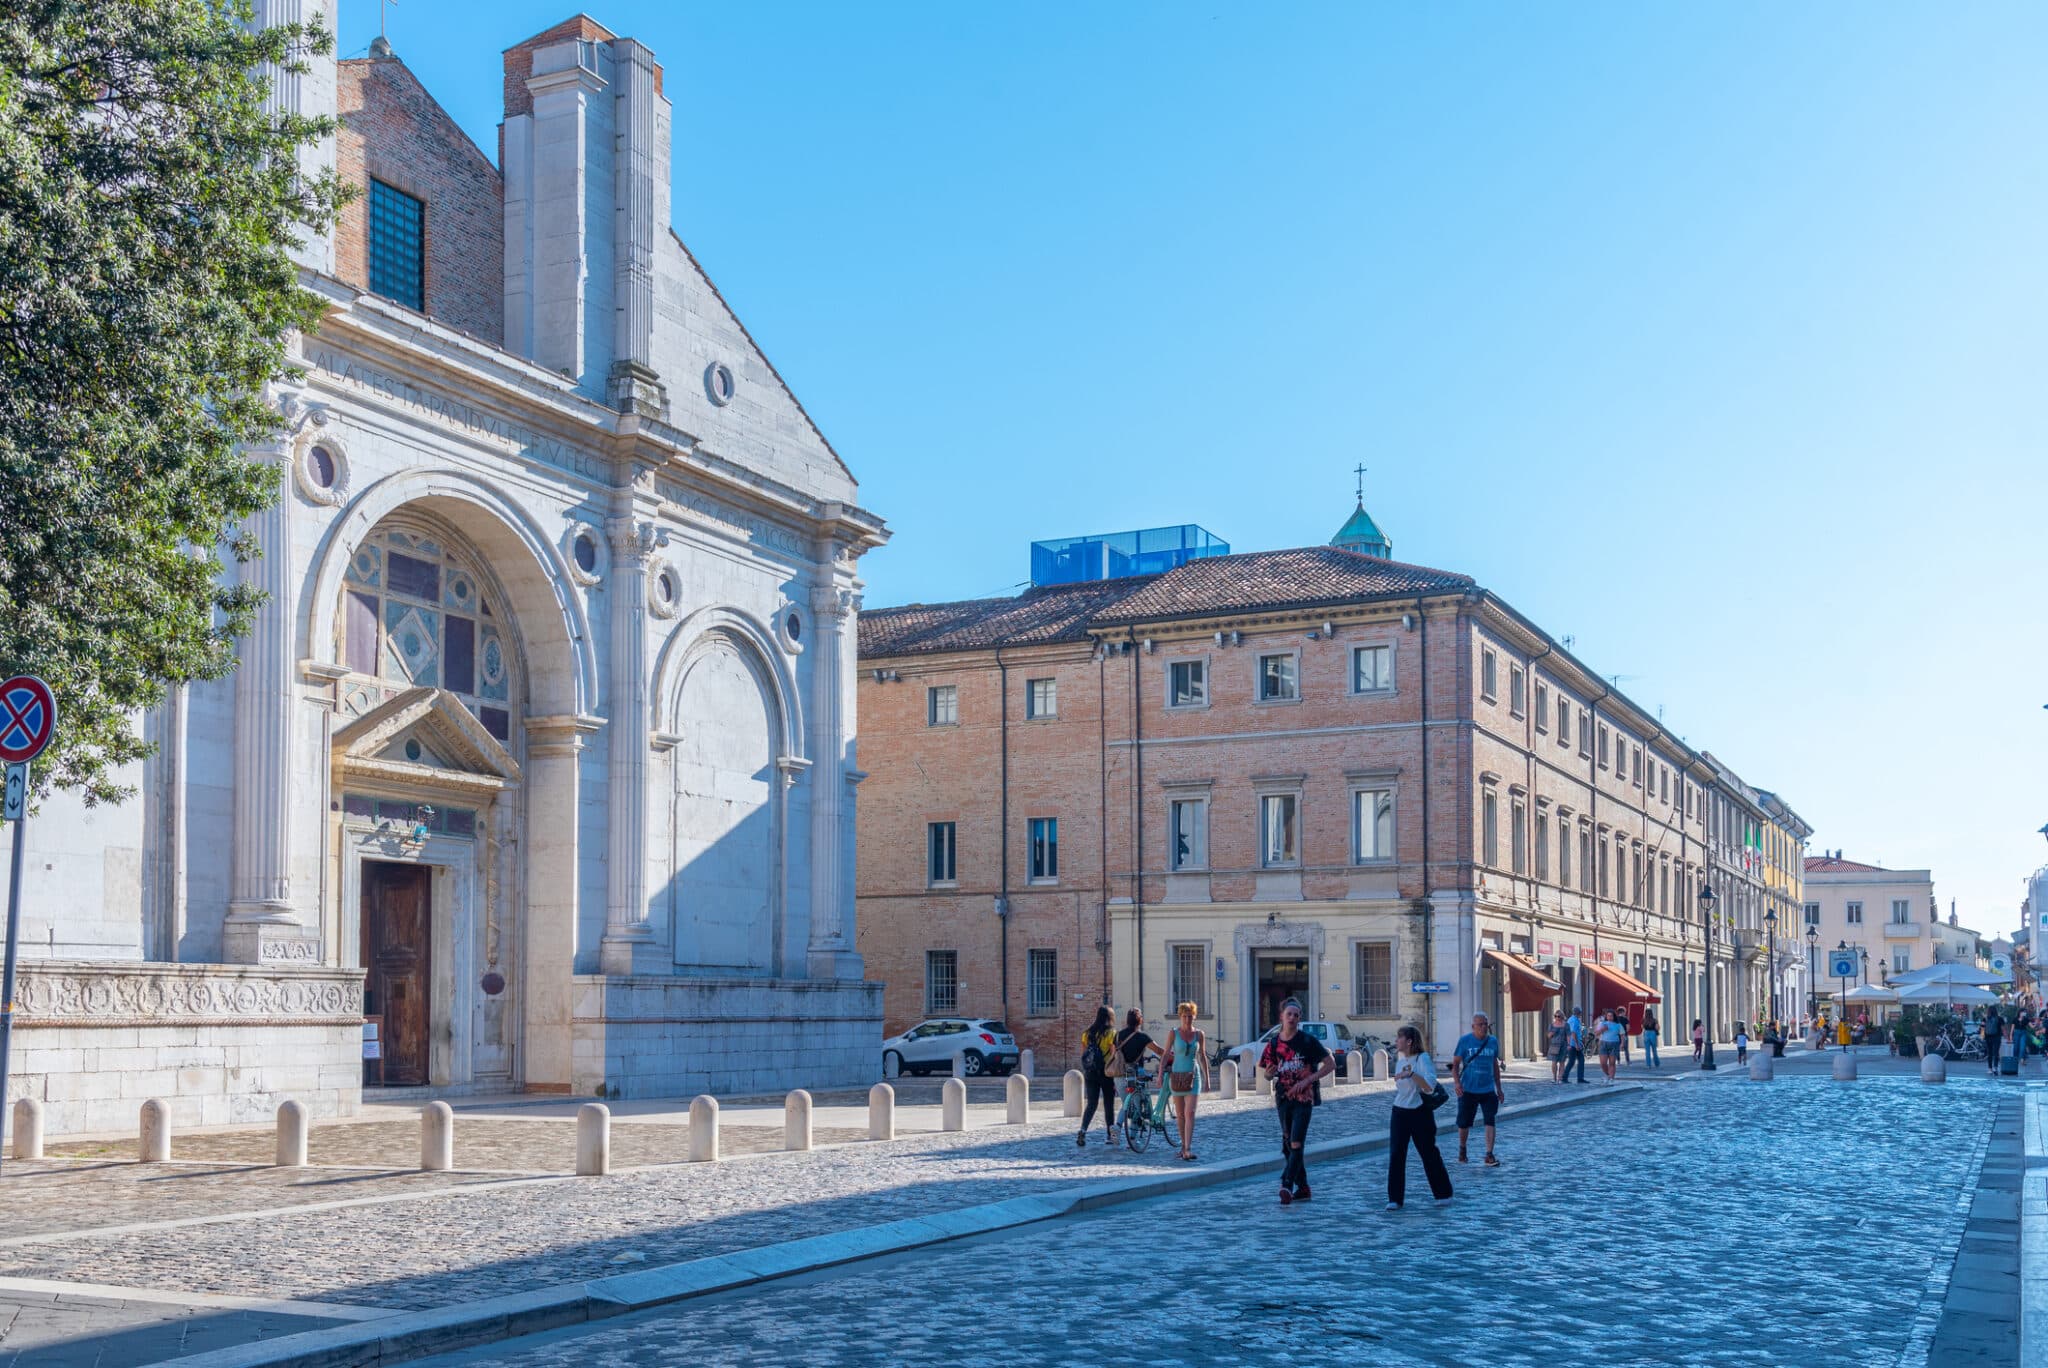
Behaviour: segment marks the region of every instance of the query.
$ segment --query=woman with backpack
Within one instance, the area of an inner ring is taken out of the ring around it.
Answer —
[[[1083,1032],[1081,1066],[1086,1094],[1086,1107],[1076,1139],[1077,1147],[1085,1147],[1085,1136],[1100,1103],[1105,1119],[1106,1142],[1112,1145],[1116,1142],[1115,1118],[1116,1108],[1115,1081],[1108,1075],[1109,1059],[1116,1050],[1113,1014],[1108,1006],[1099,1006],[1093,1023]]]
[[[1405,1202],[1405,1176],[1408,1147],[1413,1144],[1421,1160],[1432,1193],[1439,1205],[1449,1202],[1453,1194],[1451,1180],[1437,1144],[1435,1112],[1449,1097],[1439,1083],[1431,1057],[1424,1051],[1418,1028],[1404,1024],[1396,1033],[1393,1075],[1395,1087],[1390,1116],[1387,1211],[1401,1210]]]

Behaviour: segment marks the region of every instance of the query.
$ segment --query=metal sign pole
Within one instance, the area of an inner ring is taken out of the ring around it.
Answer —
[[[0,1107],[7,1107],[7,1085],[11,1055],[11,1034],[15,1000],[21,882],[25,860],[25,826],[29,765],[23,762],[8,767],[6,789],[7,808],[13,829],[4,956],[4,969],[0,969]]]

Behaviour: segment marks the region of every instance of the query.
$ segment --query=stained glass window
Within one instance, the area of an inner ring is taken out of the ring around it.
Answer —
[[[339,658],[354,677],[343,688],[349,712],[360,715],[400,688],[439,687],[458,697],[496,740],[509,743],[515,706],[510,651],[474,564],[431,534],[401,526],[375,531],[352,557],[344,591]]]

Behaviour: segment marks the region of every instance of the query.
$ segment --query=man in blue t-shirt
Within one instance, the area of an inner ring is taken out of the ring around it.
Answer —
[[[1455,1048],[1457,1068],[1454,1083],[1458,1098],[1459,1163],[1469,1162],[1467,1148],[1469,1131],[1476,1116],[1483,1112],[1485,1145],[1484,1164],[1499,1167],[1495,1151],[1496,1113],[1504,1091],[1503,1064],[1500,1040],[1490,1033],[1490,1019],[1483,1013],[1475,1013],[1471,1020],[1471,1031],[1459,1039]]]

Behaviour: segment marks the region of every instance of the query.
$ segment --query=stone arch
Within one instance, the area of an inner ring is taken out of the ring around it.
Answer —
[[[650,725],[654,732],[680,735],[685,724],[680,712],[682,687],[691,663],[699,652],[720,641],[732,644],[757,669],[769,691],[778,728],[778,760],[803,760],[806,753],[804,723],[799,693],[786,658],[769,629],[748,615],[728,607],[706,607],[685,617],[661,648],[654,665]]]
[[[464,473],[442,470],[415,470],[389,476],[361,492],[327,531],[304,587],[296,618],[301,625],[298,659],[321,659],[334,637],[344,575],[355,550],[389,514],[410,508],[442,520],[463,536],[485,561],[504,593],[524,652],[530,716],[587,716],[597,711],[600,695],[589,623],[555,541],[515,499],[493,485]],[[541,662],[557,662],[557,668],[541,668]]]

